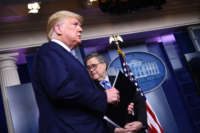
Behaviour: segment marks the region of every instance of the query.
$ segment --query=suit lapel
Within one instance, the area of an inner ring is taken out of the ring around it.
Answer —
[[[99,81],[95,80],[94,81],[97,87],[103,90],[105,90],[105,88],[104,88],[100,85]]]

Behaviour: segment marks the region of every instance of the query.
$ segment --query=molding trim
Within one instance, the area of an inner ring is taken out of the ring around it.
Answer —
[[[116,15],[105,14],[101,12],[101,11],[97,9],[90,13],[86,11],[81,13],[85,20],[85,24],[83,27],[84,31],[82,36],[82,40],[95,39],[109,36],[113,34],[118,34],[122,35],[127,34],[131,34],[143,32],[152,31],[163,29],[178,27],[191,26],[191,25],[200,24],[199,6],[200,6],[199,0],[190,0],[192,1],[184,0],[180,1],[176,0],[168,1],[162,10],[149,9],[145,9],[132,14]],[[2,33],[0,40],[0,54],[6,51],[27,48],[38,47],[42,44],[47,41],[45,32],[44,27],[43,28],[45,20],[41,20],[37,23],[33,23],[29,22],[20,24],[21,23],[15,24],[10,30],[9,26],[4,25],[3,27],[0,27]],[[8,30],[4,32],[5,29],[9,29]],[[190,11],[187,10],[190,9]]]

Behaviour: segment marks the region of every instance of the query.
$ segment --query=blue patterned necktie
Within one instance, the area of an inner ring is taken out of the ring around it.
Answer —
[[[110,89],[111,87],[110,83],[107,81],[105,80],[101,82],[101,83],[105,89]]]

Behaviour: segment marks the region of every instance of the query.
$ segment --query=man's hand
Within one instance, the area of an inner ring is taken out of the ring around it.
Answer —
[[[114,131],[114,133],[128,133],[128,130],[123,128],[115,128]]]
[[[128,109],[126,110],[128,110],[128,114],[133,114],[134,112],[133,108],[134,110],[134,103],[132,102],[128,105]]]
[[[135,122],[128,123],[123,127],[129,131],[127,132],[135,133],[141,129],[143,125],[142,122],[138,121],[133,121]]]
[[[111,88],[106,90],[105,91],[107,95],[107,102],[110,104],[114,104],[120,102],[120,100],[119,91],[115,88]]]

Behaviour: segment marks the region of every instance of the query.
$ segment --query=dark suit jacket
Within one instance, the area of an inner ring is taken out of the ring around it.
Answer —
[[[142,95],[138,92],[137,91],[133,97],[132,102],[134,102],[134,111],[135,115],[134,116],[130,115],[127,118],[125,123],[127,123],[133,121],[138,121],[142,122],[144,126],[141,131],[137,132],[140,133],[145,133],[145,131],[144,131],[147,126],[147,115],[146,111],[145,100],[143,96],[140,96]],[[95,83],[99,89],[100,88],[101,90],[105,90],[100,84],[98,81],[95,81]],[[110,79],[111,84],[113,84],[115,77],[113,76],[109,76],[109,81]],[[113,127],[109,124],[108,124],[111,129],[110,132],[113,132],[114,128],[115,127]],[[108,106],[108,109],[107,111],[111,111]],[[111,113],[113,112],[108,112],[105,114]],[[113,106],[114,105],[109,105],[109,106]]]
[[[102,118],[106,110],[107,102],[106,93],[103,91],[98,89],[90,78],[88,73],[86,69],[77,59],[61,46],[53,42],[49,42],[41,46],[35,57],[33,65],[33,72],[32,81],[39,109],[40,114],[39,119],[39,132],[42,133],[105,133],[107,132],[104,126]]]

